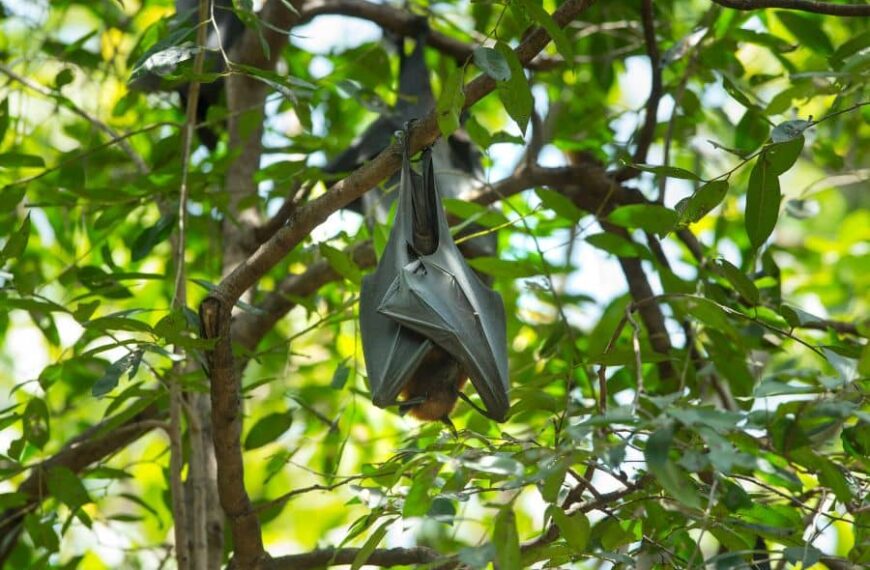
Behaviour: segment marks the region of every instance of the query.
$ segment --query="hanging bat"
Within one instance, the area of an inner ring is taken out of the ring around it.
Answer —
[[[422,420],[440,420],[452,426],[448,417],[459,397],[470,402],[461,390],[469,378],[482,399],[485,409],[474,407],[495,421],[504,421],[509,407],[507,355],[504,306],[501,297],[483,283],[468,265],[452,239],[436,186],[431,149],[424,150],[422,158],[422,176],[416,175],[410,165],[409,135],[406,131],[402,136],[404,145],[396,218],[382,257],[375,272],[363,278],[360,302],[360,324],[364,355],[374,403],[381,408],[398,404],[400,412],[408,412]]]

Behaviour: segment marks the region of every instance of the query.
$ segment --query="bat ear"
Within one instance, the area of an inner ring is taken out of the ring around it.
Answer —
[[[411,199],[413,248],[419,255],[431,255],[438,249],[439,241],[438,209],[440,205],[437,192],[435,186],[434,171],[430,149],[426,149],[423,154],[422,169],[422,180],[416,180],[412,177],[412,186]]]

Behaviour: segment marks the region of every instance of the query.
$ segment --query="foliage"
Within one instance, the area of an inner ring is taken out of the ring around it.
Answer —
[[[870,20],[777,9],[733,10],[702,1],[598,2],[565,25],[553,15],[558,2],[512,1],[381,6],[426,15],[431,29],[426,56],[437,87],[437,128],[446,135],[463,127],[484,153],[487,199],[445,201],[453,219],[499,233],[499,257],[473,259],[473,268],[491,276],[507,307],[513,406],[507,423],[497,425],[461,402],[453,416],[459,434],[373,407],[368,397],[356,317],[361,274],[372,267],[389,227],[369,228],[352,212],[337,214],[274,262],[261,262],[255,284],[235,305],[233,353],[241,374],[243,479],[269,553],[327,552],[316,564],[286,557],[286,567],[442,563],[476,568],[593,567],[605,561],[621,567],[746,567],[769,558],[782,566],[870,566],[870,384],[868,160],[870,153]],[[357,44],[335,33],[321,54],[284,34],[266,17],[283,9],[289,24],[312,3],[270,0],[259,14],[246,2],[234,3],[254,41],[229,52],[238,65],[196,67],[197,46],[190,23],[171,26],[166,0],[64,0],[48,3],[0,2],[0,405],[0,555],[10,568],[156,567],[171,555],[179,526],[195,534],[205,520],[181,521],[172,481],[204,469],[201,429],[211,429],[207,393],[234,399],[206,374],[220,343],[200,336],[199,302],[222,287],[235,263],[258,258],[275,234],[344,206],[329,187],[337,178],[319,168],[396,101],[397,53],[376,36]],[[132,72],[151,61],[170,88],[195,79],[206,88],[238,80],[246,97],[263,91],[267,110],[214,103],[203,120],[223,137],[214,151],[198,145],[186,156],[184,101],[172,92],[146,93],[128,86]],[[554,40],[531,64],[515,51],[529,26],[541,26]],[[230,523],[225,547],[208,538],[226,563],[246,537]],[[481,99],[468,82],[481,73],[497,93]],[[170,416],[173,386],[185,395],[180,424]],[[181,446],[173,450],[168,435],[178,426]],[[467,46],[460,59],[444,45]],[[179,298],[178,275],[190,289]]]

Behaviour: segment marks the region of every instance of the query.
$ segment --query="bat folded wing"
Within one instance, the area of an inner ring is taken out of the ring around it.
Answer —
[[[383,295],[383,287],[378,287],[375,278],[365,278],[363,284],[360,307],[360,323],[364,353],[373,401],[378,407],[386,407],[394,404],[403,387],[409,380],[432,347],[432,342],[419,334],[402,326],[393,320],[380,314],[374,309],[378,306]]]
[[[437,344],[462,364],[480,395],[490,416],[500,422],[505,418],[509,405],[507,394],[508,384],[504,334],[498,334],[497,322],[504,323],[503,304],[499,296],[481,284],[477,287],[472,286],[475,282],[464,275],[452,273],[444,262],[450,248],[440,248],[434,255],[422,257],[407,264],[399,273],[378,307],[378,312]]]

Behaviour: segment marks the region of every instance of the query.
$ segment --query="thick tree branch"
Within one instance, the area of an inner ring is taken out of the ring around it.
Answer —
[[[344,548],[342,549],[326,549],[313,551],[308,553],[278,557],[267,562],[264,566],[264,570],[305,570],[313,568],[322,568],[327,566],[352,564],[359,552],[360,548]],[[366,560],[365,565],[385,567],[404,565],[419,565],[432,563],[441,557],[435,550],[423,547],[403,548],[379,549],[372,552]]]
[[[240,440],[242,428],[241,407],[241,388],[232,353],[229,327],[232,304],[222,303],[214,297],[207,297],[200,306],[200,316],[203,338],[216,340],[215,348],[208,353],[208,371],[211,382],[212,424],[217,469],[218,491],[221,505],[228,519],[233,538],[235,558],[239,568],[258,568],[264,556],[259,520],[253,510],[244,482],[244,466]]]
[[[840,334],[859,335],[856,324],[854,323],[837,321],[825,319],[815,320],[800,324],[796,328],[808,329],[825,331],[832,330]]]
[[[377,4],[364,0],[313,0],[304,4],[301,13],[301,23],[305,23],[320,15],[340,15],[368,20],[395,34],[413,37],[419,33],[422,17],[405,10],[398,9],[386,4]],[[471,58],[473,50],[476,46],[461,41],[433,30],[428,35],[426,41],[428,45],[441,52],[454,58],[461,64]],[[562,59],[539,56],[525,63],[525,67],[535,70],[544,70],[556,68],[564,63]]]
[[[870,16],[870,5],[848,4],[839,4],[809,0],[711,0],[715,3],[725,7],[737,10],[746,11],[769,8],[781,8],[844,17],[863,17]]]
[[[244,466],[240,441],[242,429],[241,390],[239,374],[233,359],[230,332],[231,310],[239,296],[227,303],[219,296],[209,296],[200,306],[201,331],[203,338],[216,340],[215,349],[207,353],[212,413],[212,431],[217,469],[217,488],[221,506],[228,519],[234,545],[234,563],[241,568],[258,568],[265,557],[259,521],[253,510],[244,483]],[[259,213],[253,206],[243,207],[247,199],[256,195],[257,187],[254,175],[259,167],[262,153],[263,114],[268,86],[248,75],[234,72],[227,79],[227,99],[230,112],[229,131],[230,148],[238,153],[227,173],[225,186],[229,199],[228,209],[233,219],[225,222],[223,228],[224,251],[222,273],[227,275],[238,266],[253,247],[247,242],[255,233],[251,230],[260,224]],[[259,15],[269,25],[260,30],[269,49],[263,49],[258,32],[249,29],[233,49],[231,59],[244,65],[272,69],[288,39],[287,32],[297,21],[301,0],[294,0],[292,9],[282,0],[270,0]],[[251,109],[260,114],[256,129],[246,129],[251,117],[239,111]]]

